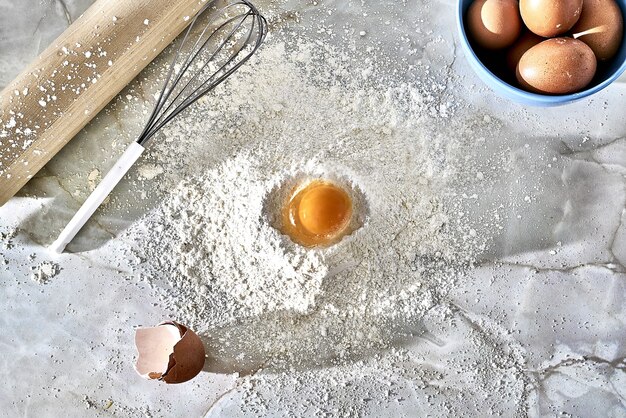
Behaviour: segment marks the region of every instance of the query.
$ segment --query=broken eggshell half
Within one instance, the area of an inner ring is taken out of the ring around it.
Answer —
[[[185,326],[172,321],[165,321],[154,327],[140,328],[136,329],[135,342],[138,353],[138,358],[134,367],[138,374],[147,379],[163,381],[173,384],[185,382],[195,377],[202,370],[205,360],[205,350],[202,342],[196,334]]]

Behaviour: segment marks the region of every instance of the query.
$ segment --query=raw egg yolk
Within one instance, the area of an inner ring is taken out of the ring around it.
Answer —
[[[308,247],[317,246],[327,246],[337,241],[344,236],[352,218],[353,207],[351,197],[346,191],[334,184],[323,180],[315,180],[294,194],[286,205],[283,212],[283,220],[284,232],[296,242]]]

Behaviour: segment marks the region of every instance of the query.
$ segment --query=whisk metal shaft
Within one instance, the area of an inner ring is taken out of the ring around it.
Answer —
[[[213,90],[251,58],[261,45],[267,33],[267,22],[252,3],[247,0],[213,0],[208,3],[195,15],[183,37],[173,59],[157,102],[141,134],[128,148],[91,194],[51,246],[52,251],[60,253],[80,230],[141,155],[148,141],[163,127],[202,96]],[[211,10],[211,17],[198,36],[190,49],[186,52],[186,44],[194,36],[193,31],[200,19]],[[178,68],[177,62],[184,53],[188,53]]]

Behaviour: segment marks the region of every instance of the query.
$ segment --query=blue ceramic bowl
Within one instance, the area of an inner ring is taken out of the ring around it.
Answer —
[[[626,69],[626,40],[623,40],[619,50],[615,57],[604,66],[599,66],[596,75],[588,88],[576,93],[564,95],[545,95],[528,92],[508,83],[488,68],[479,58],[466,33],[464,16],[473,0],[458,0],[457,15],[457,24],[460,35],[460,39],[463,50],[472,68],[487,85],[499,95],[523,104],[544,107],[564,105],[587,97],[605,88],[619,77]],[[626,23],[626,0],[616,0],[621,10]]]

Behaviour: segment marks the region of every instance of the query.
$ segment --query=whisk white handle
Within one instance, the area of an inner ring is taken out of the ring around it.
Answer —
[[[90,195],[64,229],[61,233],[56,241],[51,245],[50,249],[58,253],[62,253],[66,246],[82,228],[101,204],[141,155],[145,148],[136,142],[132,142],[126,150]]]

